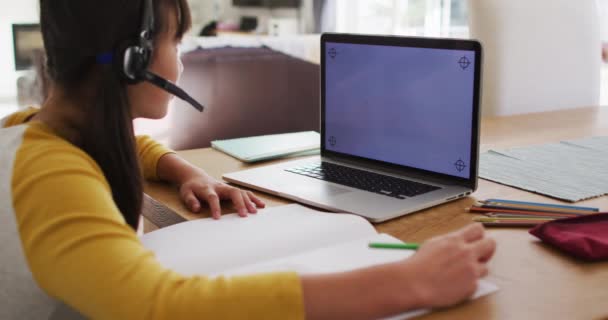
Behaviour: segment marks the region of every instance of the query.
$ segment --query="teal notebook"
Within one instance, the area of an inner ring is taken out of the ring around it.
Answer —
[[[291,156],[298,156],[318,154],[320,147],[320,137],[319,133],[312,131],[301,132],[271,135],[212,141],[212,147],[238,159],[245,162],[253,162]]]

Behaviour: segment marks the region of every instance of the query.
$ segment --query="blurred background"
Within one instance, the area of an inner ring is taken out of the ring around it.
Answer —
[[[547,42],[554,43],[561,34],[570,29],[578,33],[582,24],[594,35],[597,30],[602,46],[596,50],[598,57],[603,54],[603,62],[598,64],[600,78],[598,91],[600,104],[604,106],[608,105],[608,0],[581,0],[596,4],[593,15],[597,15],[598,26],[593,25],[585,15],[565,15],[556,11],[577,11],[580,1],[557,1],[541,0],[515,1],[487,0],[483,5],[475,4],[475,0],[189,0],[193,14],[194,26],[189,35],[191,41],[186,41],[184,53],[195,49],[227,47],[266,47],[312,63],[318,62],[318,39],[313,36],[326,31],[374,34],[467,38],[471,36],[472,8],[477,7],[481,15],[487,15],[489,10],[499,10],[500,6],[511,6],[507,10],[515,11],[507,18],[514,20],[523,15],[532,14],[541,25],[545,19],[555,25],[545,29]],[[10,113],[25,105],[36,104],[42,101],[46,84],[31,71],[43,63],[42,59],[37,0],[0,1],[0,116]],[[553,45],[545,49],[547,56],[559,55],[561,50]],[[169,125],[156,124],[156,129],[147,130],[155,134],[167,129]],[[571,45],[569,37],[561,45],[565,48]],[[543,47],[542,38],[538,42],[539,50]],[[580,37],[587,38],[587,33],[581,33]],[[555,68],[561,68],[556,62]]]

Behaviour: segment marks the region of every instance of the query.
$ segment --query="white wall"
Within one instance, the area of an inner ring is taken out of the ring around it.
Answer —
[[[608,42],[608,0],[601,0],[599,1],[600,7],[600,19],[601,35],[602,39],[604,42]]]
[[[484,46],[484,65],[482,111],[485,116],[497,116],[547,111],[599,105],[600,93],[601,50],[600,23],[595,0],[572,1],[568,0],[469,0],[469,21],[471,38],[480,40]]]
[[[12,32],[11,25],[14,23],[37,23],[39,20],[38,0],[19,0],[15,1],[7,0],[0,0],[0,101],[12,99],[16,96],[16,82],[17,74],[14,68],[14,57],[12,39]]]

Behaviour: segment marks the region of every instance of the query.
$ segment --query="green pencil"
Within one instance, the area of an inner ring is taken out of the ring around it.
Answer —
[[[419,249],[420,245],[421,244],[413,243],[384,243],[373,242],[369,243],[369,248],[388,249],[402,249],[415,250]]]

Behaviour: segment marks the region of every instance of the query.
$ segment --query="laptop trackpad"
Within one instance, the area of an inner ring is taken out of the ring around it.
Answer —
[[[302,198],[315,199],[323,199],[332,198],[342,194],[353,192],[354,191],[344,188],[340,188],[340,187],[323,183],[313,183],[309,184],[292,185],[288,186],[286,184],[282,190],[284,190],[297,196]]]

